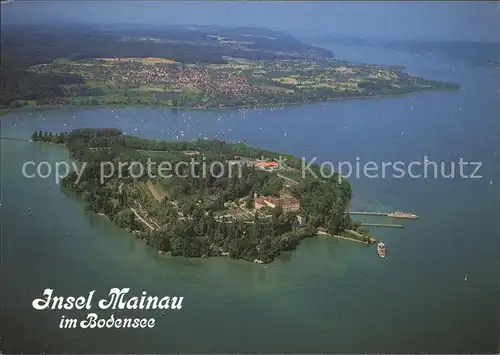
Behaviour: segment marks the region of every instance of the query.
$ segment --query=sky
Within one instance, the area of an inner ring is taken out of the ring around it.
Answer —
[[[128,1],[113,1],[91,0],[82,1],[68,0],[45,1],[37,0],[15,0],[11,3],[2,5],[1,16],[2,23],[49,23],[62,22],[123,23],[141,23],[175,25],[194,25],[255,26],[287,31],[295,35],[306,34],[330,34],[372,38],[436,40],[455,40],[500,42],[500,3],[480,1],[469,2],[433,1],[428,2],[406,1],[369,2],[311,1],[256,2],[230,1],[146,1],[142,0]]]

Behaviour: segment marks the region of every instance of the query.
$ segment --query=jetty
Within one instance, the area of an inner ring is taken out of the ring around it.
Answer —
[[[369,240],[363,240],[364,236],[357,232],[352,230],[346,230],[346,234],[347,233],[353,236],[353,237],[344,236],[338,235],[332,235],[325,232],[327,231],[322,230],[318,230],[316,235],[323,235],[333,237],[339,239],[350,241],[367,245],[374,244],[376,241],[376,239],[372,237],[369,237]]]
[[[397,212],[368,212],[353,211],[349,212],[346,212],[347,214],[354,215],[377,216],[381,216],[393,218],[408,219],[419,219],[418,215],[412,213],[395,211]]]
[[[403,225],[399,224],[389,224],[371,223],[361,223],[361,226],[372,227],[379,227],[396,228],[403,228]]]
[[[6,140],[10,140],[25,141],[30,141],[32,140],[28,138],[16,137],[0,136],[0,139]]]

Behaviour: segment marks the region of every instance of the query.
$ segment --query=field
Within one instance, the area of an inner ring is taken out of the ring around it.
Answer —
[[[166,58],[160,58],[148,57],[142,58],[132,57],[130,58],[94,58],[97,60],[102,60],[106,62],[114,63],[119,62],[136,62],[141,63],[145,65],[166,64],[175,64],[179,62]]]
[[[287,84],[295,85],[298,84],[298,80],[296,78],[292,77],[281,77],[277,78],[272,78],[273,81],[282,83]]]
[[[132,189],[137,192],[142,196],[146,197],[146,199],[152,202],[156,202],[156,198],[154,197],[147,184],[142,182],[136,182],[132,184]]]
[[[349,68],[342,66],[340,67],[334,69],[334,70],[342,74],[355,74],[356,72],[353,68]]]
[[[298,170],[294,169],[289,169],[287,170],[283,170],[279,172],[279,174],[285,177],[293,180],[297,182],[300,182],[298,181],[302,180],[302,172]]]
[[[167,195],[166,191],[157,183],[153,183],[152,181],[148,181],[146,185],[153,196],[158,202],[161,202]]]

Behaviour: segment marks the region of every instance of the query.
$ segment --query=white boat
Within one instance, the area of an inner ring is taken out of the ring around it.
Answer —
[[[383,242],[379,242],[377,246],[377,251],[378,255],[382,258],[385,258],[386,254],[386,250],[385,245]]]

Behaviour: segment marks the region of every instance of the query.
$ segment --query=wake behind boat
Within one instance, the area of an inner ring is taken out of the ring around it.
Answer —
[[[377,246],[377,252],[378,254],[381,258],[385,258],[386,254],[386,251],[385,244],[381,242],[379,242]]]

